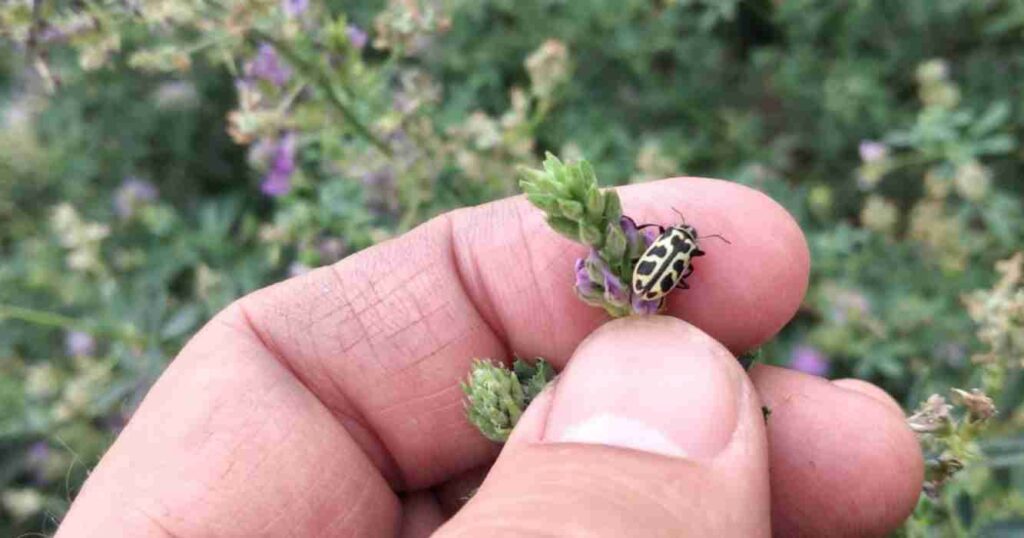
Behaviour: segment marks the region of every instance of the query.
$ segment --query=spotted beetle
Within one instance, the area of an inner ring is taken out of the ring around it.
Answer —
[[[640,257],[634,268],[632,283],[632,289],[635,294],[644,300],[650,301],[660,299],[674,288],[689,289],[684,279],[693,272],[692,258],[706,255],[699,247],[699,237],[696,229],[683,220],[683,224],[667,227],[654,224],[643,225],[637,228],[658,227],[660,234]],[[716,237],[728,243],[724,237],[716,234],[704,237]]]

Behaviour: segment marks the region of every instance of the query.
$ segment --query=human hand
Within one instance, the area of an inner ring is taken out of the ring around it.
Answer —
[[[693,289],[671,294],[667,312],[689,323],[666,317],[632,318],[602,325],[605,315],[574,298],[572,262],[583,250],[548,230],[539,213],[520,198],[457,211],[434,220],[397,239],[240,299],[211,320],[175,358],[83,487],[57,536],[201,536],[424,535],[440,527],[443,535],[517,534],[576,535],[707,535],[852,536],[881,535],[894,529],[916,504],[924,471],[920,452],[897,404],[875,386],[852,380],[831,382],[778,368],[758,366],[746,377],[732,355],[769,339],[791,318],[806,290],[809,258],[803,236],[788,214],[766,196],[735,184],[704,179],[676,179],[619,189],[626,213],[649,222],[673,222],[675,206],[703,231],[728,236],[732,245],[708,248],[689,281]],[[508,359],[513,351],[524,357],[543,356],[566,372],[528,408],[490,473],[485,470],[500,451],[466,422],[459,385],[475,356]],[[466,506],[448,519],[486,474],[483,486]],[[766,428],[760,405],[773,409]]]

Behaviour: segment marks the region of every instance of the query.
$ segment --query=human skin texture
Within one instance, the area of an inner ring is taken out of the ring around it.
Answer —
[[[640,222],[675,223],[677,209],[704,234],[722,234],[731,244],[707,242],[686,290],[670,294],[666,316],[613,321],[574,297],[572,264],[585,250],[548,230],[541,214],[520,197],[444,214],[400,237],[237,300],[202,328],[171,363],[80,491],[57,536],[424,536],[436,530],[453,535],[505,534],[682,535],[874,536],[892,531],[911,512],[920,491],[923,467],[920,451],[897,404],[875,386],[855,381],[832,382],[782,369],[758,365],[746,376],[731,356],[769,340],[794,314],[806,291],[810,259],[802,232],[783,208],[761,193],[729,182],[696,178],[677,178],[619,189],[625,213]],[[512,355],[546,358],[565,374],[531,406],[488,475],[501,448],[483,438],[466,420],[460,387],[475,357],[509,361]],[[481,481],[480,493],[452,517]],[[760,415],[761,404],[773,409],[766,425]],[[637,436],[615,436],[637,425]]]

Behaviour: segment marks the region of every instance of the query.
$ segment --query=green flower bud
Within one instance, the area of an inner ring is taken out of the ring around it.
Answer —
[[[609,190],[604,193],[605,199],[605,206],[604,215],[607,220],[615,222],[619,220],[622,215],[621,201],[617,192],[613,190]]]
[[[487,438],[497,442],[504,442],[529,404],[544,388],[555,375],[553,368],[545,361],[539,358],[532,363],[516,358],[512,370],[488,360],[474,360],[468,379],[461,386],[467,397],[466,406],[468,418]]]
[[[531,202],[535,206],[546,212],[552,212],[557,211],[558,207],[557,201],[553,195],[538,193],[531,193],[526,195],[527,200]]]
[[[626,236],[618,222],[609,222],[607,226],[607,231],[604,246],[601,251],[601,256],[608,260],[620,260],[625,256],[628,244]]]
[[[588,224],[586,224],[580,227],[579,240],[585,244],[596,248],[600,247],[604,238],[601,230],[595,226]]]
[[[578,241],[580,237],[580,230],[579,225],[575,222],[566,218],[557,216],[551,216],[546,220],[551,228],[562,235],[574,241]]]
[[[581,203],[569,200],[557,200],[557,204],[561,214],[568,219],[575,221],[579,221],[583,219],[584,208]]]
[[[489,439],[500,442],[505,441],[523,411],[523,391],[516,376],[506,369],[488,360],[478,360],[473,363],[468,381],[462,384],[462,388],[467,397],[467,412],[469,420]]]
[[[602,195],[599,189],[592,185],[587,191],[586,196],[585,207],[587,216],[593,218],[599,218],[603,217],[605,206],[605,202],[606,198]]]

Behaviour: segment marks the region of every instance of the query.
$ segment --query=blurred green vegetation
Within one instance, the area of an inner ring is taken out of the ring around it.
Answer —
[[[535,165],[546,150],[568,159],[587,157],[606,186],[676,175],[718,176],[752,186],[775,197],[801,221],[813,251],[813,275],[809,296],[794,322],[762,353],[766,360],[836,377],[855,376],[881,384],[911,410],[934,392],[950,396],[949,388],[979,388],[994,399],[1000,413],[984,429],[961,427],[924,439],[933,468],[952,457],[968,461],[967,469],[926,496],[904,532],[910,536],[1015,535],[1024,531],[1024,437],[1021,426],[1024,291],[1011,263],[995,266],[1024,248],[1024,151],[1024,3],[1017,0],[600,0],[585,2],[538,0],[343,2],[138,2],[88,2],[19,0],[0,6],[0,423],[0,533],[52,532],[80,484],[156,377],[188,336],[216,311],[250,290],[350,254],[449,209],[514,194],[516,165]]]

